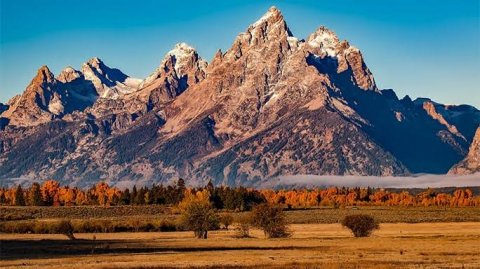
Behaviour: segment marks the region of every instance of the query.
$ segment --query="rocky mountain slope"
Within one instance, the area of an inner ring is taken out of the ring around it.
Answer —
[[[466,157],[460,162],[450,169],[449,174],[471,174],[475,173],[480,172],[480,126],[476,131],[473,140],[472,144],[470,146],[469,151]]]
[[[293,36],[279,9],[271,8],[267,13],[237,36],[229,50],[218,52],[208,65],[189,44],[180,43],[167,53],[157,69],[143,81],[136,80],[94,58],[84,64],[81,72],[68,67],[56,78],[43,66],[22,95],[11,100],[8,109],[0,115],[0,178],[52,178],[77,185],[88,185],[99,180],[114,182],[137,180],[147,183],[162,182],[182,177],[195,182],[204,182],[212,178],[216,184],[251,185],[261,180],[283,175],[307,174],[350,175],[401,175],[413,173],[445,173],[456,163],[464,158],[480,121],[479,110],[470,106],[445,106],[426,99],[398,98],[393,90],[379,90],[359,49],[338,38],[335,33],[322,26],[304,40]]]

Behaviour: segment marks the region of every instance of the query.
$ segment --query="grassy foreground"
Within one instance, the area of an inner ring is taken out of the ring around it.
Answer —
[[[77,234],[78,241],[68,241],[63,235],[17,234],[0,234],[0,268],[156,268],[181,267],[228,268],[242,266],[241,268],[480,268],[479,250],[480,240],[480,223],[471,222],[453,223],[381,224],[381,228],[371,238],[353,238],[349,232],[338,224],[295,224],[290,227],[294,233],[292,238],[269,240],[264,238],[262,233],[256,229],[251,232],[253,238],[241,239],[233,238],[235,231],[213,231],[207,240],[194,239],[191,232],[145,233]]]

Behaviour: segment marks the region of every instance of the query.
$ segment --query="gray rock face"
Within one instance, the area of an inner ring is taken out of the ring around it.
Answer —
[[[367,175],[402,175],[412,173],[446,173],[450,167],[464,158],[473,137],[471,130],[479,111],[472,107],[451,107],[424,101],[412,101],[408,96],[400,100],[392,90],[379,90],[360,50],[341,40],[330,30],[322,26],[305,40],[294,37],[278,8],[270,8],[267,13],[241,33],[226,52],[219,51],[208,66],[193,48],[183,43],[179,44],[165,56],[160,65],[148,78],[134,83],[125,75],[95,58],[84,64],[81,72],[68,67],[55,79],[49,71],[42,70],[22,96],[11,100],[9,109],[1,115],[8,121],[0,132],[0,178],[11,177],[53,178],[85,187],[98,180],[121,181],[164,182],[179,177],[198,182],[212,181],[232,185],[251,185],[261,180],[283,175],[302,174]]]

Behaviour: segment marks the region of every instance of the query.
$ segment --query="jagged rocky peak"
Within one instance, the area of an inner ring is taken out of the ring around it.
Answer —
[[[87,64],[96,68],[102,68],[102,66],[105,66],[103,62],[100,58],[96,57],[93,57],[87,61],[86,64]]]
[[[335,61],[336,61],[336,69],[334,73],[341,73],[347,71],[351,71],[351,79],[355,85],[364,90],[374,90],[372,91],[380,92],[376,85],[373,75],[364,62],[363,57],[359,49],[353,46],[346,40],[341,41],[335,33],[324,26],[320,26],[316,31],[309,36],[306,43],[308,51],[314,55],[318,59],[324,59],[327,57]]]
[[[104,62],[97,57],[92,58],[82,65],[82,72],[86,80],[91,81],[100,97],[110,99],[116,99],[130,93],[134,92],[138,86],[141,80],[137,79],[131,78],[118,69],[108,67]]]
[[[42,85],[47,83],[51,83],[55,81],[55,79],[54,75],[46,65],[43,65],[38,69],[37,74],[33,79],[31,82],[31,85]]]
[[[267,40],[272,37],[276,37],[284,35],[288,36],[292,36],[292,35],[287,25],[281,12],[273,5],[261,18],[254,23],[248,27],[247,32],[251,34],[252,38],[251,42],[255,42],[259,40]]]
[[[207,66],[207,62],[202,59],[194,48],[185,43],[179,43],[171,50],[166,54],[171,57],[169,58],[174,60],[174,68],[178,76],[181,76],[188,73],[188,69],[195,68],[204,70]]]
[[[232,46],[225,55],[226,58],[230,60],[235,60],[240,59],[243,55],[248,54],[250,51],[261,52],[268,54],[264,57],[268,57],[270,53],[279,54],[286,54],[290,51],[296,49],[298,46],[298,39],[292,36],[291,32],[288,27],[281,12],[275,7],[271,7],[262,17],[248,27],[245,32],[240,33],[237,37]]]
[[[58,99],[59,97],[56,91],[56,80],[53,74],[46,65],[39,67],[36,75],[21,96],[14,98],[9,102],[10,106],[9,109],[2,114],[3,117],[8,118],[11,125],[25,126],[34,125],[46,122],[52,119],[54,113],[51,112],[49,107],[53,99]]]
[[[152,108],[172,100],[184,92],[187,88],[199,83],[205,79],[208,65],[206,61],[201,58],[195,48],[185,43],[177,43],[173,49],[167,52],[160,65],[153,73],[140,83],[138,93],[137,91],[138,100],[148,103],[148,106]]]
[[[205,77],[205,71],[207,66],[207,62],[202,59],[194,48],[187,44],[182,42],[175,45],[173,49],[168,52],[165,56],[160,65],[155,71],[140,84],[139,88],[144,88],[154,84],[155,80],[163,77],[168,74],[171,74],[177,78],[181,78],[186,75],[193,72],[198,81]]]
[[[110,68],[105,65],[98,57],[95,57],[90,59],[82,65],[82,72],[85,76],[88,79],[94,81],[92,80],[98,79],[100,75],[108,77],[108,72]]]
[[[323,57],[324,55],[332,57],[336,57],[339,52],[340,41],[337,35],[332,31],[328,29],[324,26],[320,26],[316,31],[309,36],[307,40],[307,44],[314,49],[319,49],[319,50]]]
[[[46,65],[42,65],[38,70],[36,75],[28,86],[20,99],[35,99],[35,102],[40,103],[44,106],[48,103],[48,99],[49,99],[53,92],[53,87],[56,82],[54,75]]]
[[[57,76],[57,80],[63,82],[63,83],[67,83],[75,80],[83,76],[83,74],[79,71],[69,66],[68,66],[60,72],[61,73]]]

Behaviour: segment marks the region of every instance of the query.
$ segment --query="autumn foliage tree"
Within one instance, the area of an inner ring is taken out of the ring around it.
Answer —
[[[219,225],[219,218],[217,214],[216,214],[210,201],[210,194],[207,190],[199,191],[195,193],[188,190],[185,193],[184,199],[180,202],[179,207],[182,212],[181,217],[181,223],[188,229],[194,232],[195,237],[202,239],[207,239],[208,235],[208,231],[214,229],[218,229]]]
[[[433,206],[442,207],[480,207],[480,196],[468,188],[459,188],[443,192],[439,190],[427,189],[423,191],[412,193],[406,190],[392,190],[365,188],[352,188],[338,187],[307,189],[284,189],[278,190],[266,189],[258,190],[242,187],[214,186],[211,181],[205,187],[195,188],[187,188],[182,178],[173,184],[167,186],[161,185],[143,186],[138,189],[135,185],[132,190],[128,189],[123,190],[110,186],[104,182],[99,182],[87,190],[76,187],[62,186],[55,180],[44,181],[41,185],[34,183],[26,190],[22,189],[23,195],[23,202],[27,205],[35,206],[42,205],[46,206],[99,205],[103,206],[124,205],[148,205],[152,204],[177,205],[182,201],[187,190],[195,193],[199,191],[207,190],[210,195],[210,201],[214,209],[237,211],[250,211],[254,206],[267,202],[273,205],[278,205],[283,208],[339,207],[343,208],[347,206],[400,206],[405,207],[418,206],[429,207]],[[21,202],[22,200],[17,190],[18,186],[8,188],[0,188],[0,205],[18,205],[17,200]]]
[[[43,199],[45,205],[59,205],[58,200],[58,193],[60,186],[60,185],[57,181],[53,180],[48,180],[43,183],[41,187],[41,191]]]

